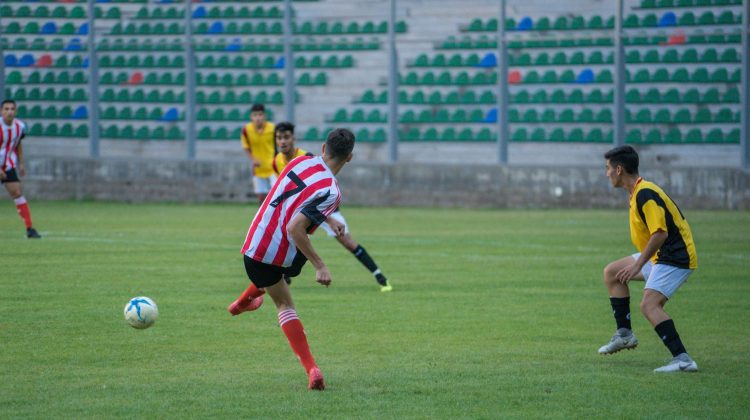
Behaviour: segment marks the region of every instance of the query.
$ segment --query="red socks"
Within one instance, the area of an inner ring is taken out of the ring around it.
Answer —
[[[28,204],[24,196],[22,196],[14,200],[19,215],[24,221],[26,229],[32,227],[32,221],[30,212]]]
[[[311,352],[310,352],[303,326],[294,309],[288,309],[283,311],[279,312],[278,316],[280,325],[289,342],[292,349],[299,359],[306,372],[317,366]]]
[[[266,291],[258,289],[255,285],[251,283],[249,287],[243,292],[238,300],[239,301],[241,301],[253,299],[261,296],[266,293],[264,292]]]

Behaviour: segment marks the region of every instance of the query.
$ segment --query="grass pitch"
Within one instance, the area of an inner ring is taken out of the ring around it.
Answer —
[[[638,349],[600,357],[596,350],[610,338],[615,327],[601,275],[605,263],[631,253],[626,211],[493,211],[343,208],[355,238],[369,251],[395,286],[392,294],[381,294],[370,274],[335,241],[317,233],[313,241],[332,271],[334,282],[329,290],[315,283],[309,265],[293,285],[298,312],[306,328],[311,348],[326,377],[326,392],[306,391],[306,377],[277,325],[275,310],[269,299],[259,311],[231,318],[225,308],[248,285],[239,251],[255,207],[235,205],[145,205],[30,201],[33,217],[44,239],[27,241],[11,201],[5,200],[0,206],[0,418],[505,418],[509,417],[746,418],[749,407],[750,212],[686,212],[697,244],[700,267],[666,307],[701,371],[695,374],[658,375],[651,372],[670,356],[638,309],[643,283],[632,288],[633,325],[640,342]],[[141,294],[154,298],[161,314],[154,327],[141,331],[127,327],[121,312],[128,299]]]

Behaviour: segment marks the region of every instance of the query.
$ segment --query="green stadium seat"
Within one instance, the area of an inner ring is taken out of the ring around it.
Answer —
[[[679,103],[681,102],[680,97],[680,93],[678,89],[672,88],[666,91],[662,96],[661,94],[660,102],[665,103]],[[679,69],[682,70],[684,69]]]
[[[545,109],[540,118],[540,122],[543,123],[552,123],[556,121],[556,114],[555,110],[551,109]]]
[[[562,89],[557,89],[547,98],[547,92],[542,90],[538,91],[534,94],[534,98],[533,102],[538,103],[550,102],[553,103],[568,103],[567,95]]]
[[[539,122],[538,112],[534,109],[529,109],[525,111],[523,115],[522,122],[527,123],[535,123]]]
[[[667,109],[660,109],[654,114],[653,121],[654,123],[663,124],[668,124],[672,123],[672,119],[671,112]]]
[[[676,124],[690,124],[692,121],[692,117],[690,111],[686,109],[679,109],[675,114],[672,122]]]
[[[707,11],[702,14],[699,16],[697,24],[700,25],[712,25],[716,24],[716,18],[713,12],[709,11]],[[732,22],[734,21],[730,22],[728,23],[734,23]]]
[[[537,128],[531,133],[530,138],[531,141],[540,142],[542,142],[546,140],[546,134],[545,130],[541,128]]]
[[[741,77],[741,69],[738,68],[730,75],[729,80],[730,83],[740,83]]]
[[[664,143],[673,144],[683,143],[682,142],[682,132],[678,129],[674,128],[669,130],[666,134],[663,139]]]
[[[701,108],[699,109],[698,109],[694,118],[693,122],[697,124],[702,124],[711,123],[713,119],[713,117],[709,109],[705,108]]]
[[[702,97],[701,102],[706,103],[719,103],[721,102],[720,95],[718,89],[714,88],[710,88],[704,93]]]
[[[49,137],[57,137],[59,134],[59,130],[57,124],[53,123],[49,124],[48,123],[44,131],[44,136]]]
[[[557,73],[553,70],[549,70],[544,73],[544,74],[542,78],[542,83],[544,83],[553,84],[558,82],[558,78]]]
[[[716,128],[718,129],[713,129],[708,132],[704,139],[705,142],[710,143],[720,143],[724,141],[724,135],[722,131],[723,130]]]
[[[528,141],[528,134],[526,128],[520,128],[516,130],[515,130],[512,135],[511,137],[511,141],[519,142],[523,142]]]
[[[712,83],[727,83],[729,80],[729,76],[726,68],[718,68],[711,74],[711,78],[710,79]]]
[[[662,143],[663,141],[662,135],[660,130],[654,128],[654,129],[649,130],[647,134],[646,132],[646,137],[645,142],[649,144],[655,144]]]
[[[699,61],[703,63],[714,63],[718,62],[718,54],[716,49],[714,48],[707,48],[701,55]]]
[[[512,108],[508,110],[508,118],[509,122],[514,123],[522,122],[521,121],[520,115],[518,109],[514,108]]]
[[[646,108],[639,110],[636,114],[635,118],[635,122],[641,124],[647,124],[652,122],[652,114],[650,109]]]
[[[731,129],[733,130],[729,131],[725,137],[725,141],[731,143],[739,143],[740,141],[740,129]]]
[[[721,108],[718,112],[714,117],[714,123],[730,123],[735,122],[735,116],[731,109],[727,108]]]
[[[684,139],[685,144],[686,143],[702,143],[703,141],[703,135],[700,129],[691,129],[686,135]]]

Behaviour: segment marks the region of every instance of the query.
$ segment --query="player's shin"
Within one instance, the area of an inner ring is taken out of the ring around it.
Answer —
[[[27,202],[24,196],[22,196],[14,200],[19,216],[23,219],[26,229],[32,227],[32,221],[29,207]]]
[[[278,312],[279,323],[283,331],[286,336],[293,351],[298,357],[306,372],[311,372],[309,371],[317,366],[309,348],[303,326],[294,309],[286,309]]]

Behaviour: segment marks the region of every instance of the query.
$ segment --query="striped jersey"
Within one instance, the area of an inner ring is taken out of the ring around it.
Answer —
[[[313,223],[307,233],[312,233],[338,207],[341,196],[337,181],[321,157],[303,156],[294,159],[284,168],[254,218],[246,237],[242,250],[243,254],[259,262],[282,267],[290,267],[298,251],[292,237],[287,232],[288,223],[299,213],[304,214]]]
[[[639,178],[630,200],[630,210],[629,214],[631,235],[632,242],[640,252],[644,250],[651,236],[659,230],[666,232],[668,236],[664,243],[652,258],[652,262],[659,264],[664,264],[686,269],[697,269],[697,254],[690,227],[683,214],[673,200],[657,185]]]
[[[14,119],[10,125],[6,125],[4,121],[0,118],[0,170],[4,171],[4,172],[15,168],[18,163],[18,160],[16,150],[19,144],[26,134],[26,124],[18,119]]]

